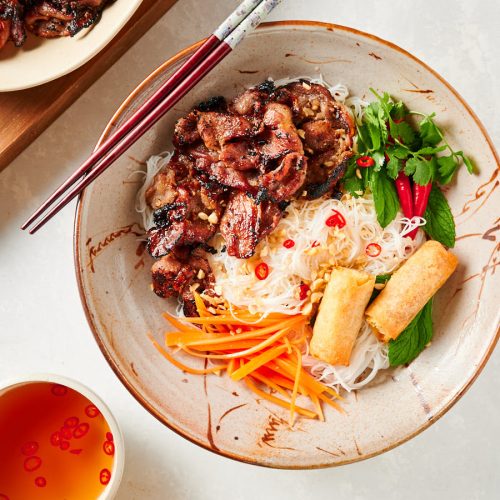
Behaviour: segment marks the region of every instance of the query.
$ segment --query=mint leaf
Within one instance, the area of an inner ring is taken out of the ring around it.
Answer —
[[[437,166],[436,161],[434,156],[429,160],[420,160],[416,166],[413,176],[414,183],[424,186],[428,184],[433,180],[436,170]]]
[[[373,193],[374,203],[379,224],[384,228],[391,222],[393,221],[400,207],[397,193],[393,181],[389,179],[385,173],[382,171],[377,173],[373,172],[370,181],[370,186]],[[372,169],[364,169],[368,171]]]
[[[433,335],[432,312],[432,298],[422,309],[402,333],[396,339],[389,342],[389,361],[391,366],[396,366],[409,363],[415,359],[423,350],[427,344],[431,341]]]
[[[384,284],[388,282],[391,277],[391,274],[382,274],[376,276],[375,283],[380,284]]]
[[[441,131],[434,122],[433,119],[435,117],[435,113],[433,113],[425,117],[420,121],[419,126],[420,135],[422,142],[424,146],[435,146],[440,143],[443,138],[443,135]]]
[[[430,237],[448,247],[453,247],[455,243],[455,223],[448,203],[444,195],[436,185],[433,185],[429,198],[427,208],[424,214],[427,223],[422,227]]]
[[[452,179],[458,166],[457,158],[453,155],[438,157],[437,159],[439,179],[440,184],[444,185],[449,183]]]

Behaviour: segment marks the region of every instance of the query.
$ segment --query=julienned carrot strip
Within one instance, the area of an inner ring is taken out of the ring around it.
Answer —
[[[227,368],[227,365],[222,365],[205,369],[197,369],[189,367],[180,362],[173,357],[159,345],[157,341],[151,337],[150,338],[153,344],[160,353],[168,360],[177,367],[182,370],[189,373],[194,374],[206,374],[210,373],[219,372]]]
[[[316,394],[312,394],[309,396],[311,400],[316,408],[318,415],[319,420],[323,422],[325,421],[323,411],[318,397]]]
[[[168,313],[163,313],[163,317],[170,323],[175,327],[181,331],[198,332],[199,334],[199,330],[188,325],[187,325],[173,316]]]
[[[294,350],[297,356],[297,363],[294,384],[292,392],[291,402],[290,409],[290,424],[292,427],[295,419],[295,407],[296,399],[300,381],[302,369],[302,363],[301,361],[302,357],[300,352],[297,347],[294,347]]]
[[[256,345],[244,350],[235,352],[230,354],[209,354],[204,357],[215,359],[228,359],[249,356],[269,346],[284,336],[290,330],[287,328],[279,331],[274,334]],[[218,350],[221,349],[220,345],[207,343],[206,345],[210,345]]]
[[[345,413],[343,409],[335,402],[331,399],[324,395],[324,394],[321,393],[317,395],[319,399],[323,401],[328,404],[334,408],[338,411]]]
[[[280,375],[264,366],[263,366],[253,373],[258,373],[263,377],[281,387],[291,390],[293,390],[294,382],[291,380]],[[299,392],[305,396],[309,396],[309,393],[303,387],[299,385]]]
[[[231,359],[228,363],[227,369],[227,373],[230,375],[232,374],[235,368],[235,363],[237,362],[233,359]]]
[[[289,399],[290,397],[288,392],[277,384],[268,378],[262,375],[256,370],[249,375],[249,376],[263,383],[272,389],[279,393],[286,398]]]
[[[326,392],[331,395],[339,399],[342,399],[337,392],[330,388],[319,382],[308,374],[304,372],[302,379],[302,385],[310,390],[315,393],[320,394]],[[294,366],[289,363],[289,361],[281,358],[274,360],[277,365],[293,377],[294,375]]]
[[[246,377],[244,380],[249,388],[251,390],[262,398],[272,402],[280,406],[289,410],[290,408],[290,404],[280,399],[257,388],[250,379],[250,377]],[[309,418],[316,418],[317,414],[311,411],[301,407],[297,406],[295,409],[297,413],[298,413]]]
[[[234,325],[234,329],[239,327],[248,326],[243,321],[239,321],[235,320],[230,316],[215,316],[211,317],[201,317],[183,318],[183,320],[190,324],[203,325],[209,324],[218,325]],[[259,321],[259,325],[265,326],[272,325],[277,325],[277,320],[271,319],[265,319]]]
[[[258,345],[261,341],[260,339],[249,339],[247,340],[241,340],[237,342],[222,344],[217,345],[215,350],[211,344],[205,344],[193,346],[187,345],[190,349],[198,351],[207,351],[211,350],[219,352],[219,351],[223,352],[228,350],[232,350],[245,349]]]
[[[261,366],[265,364],[279,356],[286,351],[286,346],[283,345],[270,349],[253,358],[247,363],[231,374],[231,378],[236,381],[240,380],[248,375]]]

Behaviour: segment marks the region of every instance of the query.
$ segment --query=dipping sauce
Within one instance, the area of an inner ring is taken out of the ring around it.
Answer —
[[[97,407],[82,394],[66,386],[47,382],[34,382],[12,387],[0,396],[0,500],[54,499],[75,499],[90,500],[98,498],[110,481],[114,458],[114,441],[109,426]]]

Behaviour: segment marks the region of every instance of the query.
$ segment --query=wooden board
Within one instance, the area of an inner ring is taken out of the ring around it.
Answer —
[[[118,59],[174,4],[177,0],[143,0],[142,4],[131,19],[110,43],[98,54],[83,66],[75,71],[52,82],[30,89],[12,92],[0,93],[0,171],[4,168],[18,155]]]

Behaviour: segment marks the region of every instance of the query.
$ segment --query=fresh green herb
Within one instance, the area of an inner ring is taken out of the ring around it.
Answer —
[[[422,309],[404,331],[396,339],[389,342],[389,361],[391,366],[396,366],[409,363],[417,357],[431,340],[433,335],[432,312],[432,298]]]
[[[453,217],[448,203],[444,195],[439,188],[434,184],[430,193],[426,211],[423,215],[427,222],[423,228],[430,237],[448,247],[453,247],[455,243],[455,226]]]
[[[384,228],[393,221],[400,208],[399,200],[393,181],[387,177],[385,172],[381,171],[374,175],[373,174],[369,183],[372,193],[378,221],[380,225]]]
[[[361,123],[357,124],[357,143],[358,155],[351,159],[343,181],[345,189],[353,196],[359,197],[368,189],[373,192],[378,219],[383,227],[390,223],[396,215],[399,205],[397,197],[393,197],[395,190],[388,188],[389,181],[397,178],[399,172],[403,171],[417,184],[424,186],[433,181],[443,185],[451,182],[460,164],[464,163],[469,173],[474,173],[474,167],[470,159],[460,151],[454,151],[446,140],[442,131],[436,123],[434,113],[428,115],[408,110],[402,101],[395,101],[387,92],[380,95],[374,90],[370,89],[377,99],[366,107]],[[375,164],[372,168],[357,169],[356,160],[365,154],[373,158]],[[415,126],[406,120],[410,117],[421,118]],[[383,195],[387,196],[388,200],[380,200]],[[360,169],[362,178],[358,179]],[[442,155],[445,151],[449,154]]]
[[[375,281],[376,284],[384,284],[388,282],[392,275],[388,274],[382,274],[376,276]],[[370,303],[380,294],[381,290],[374,288],[370,299],[369,302]]]

